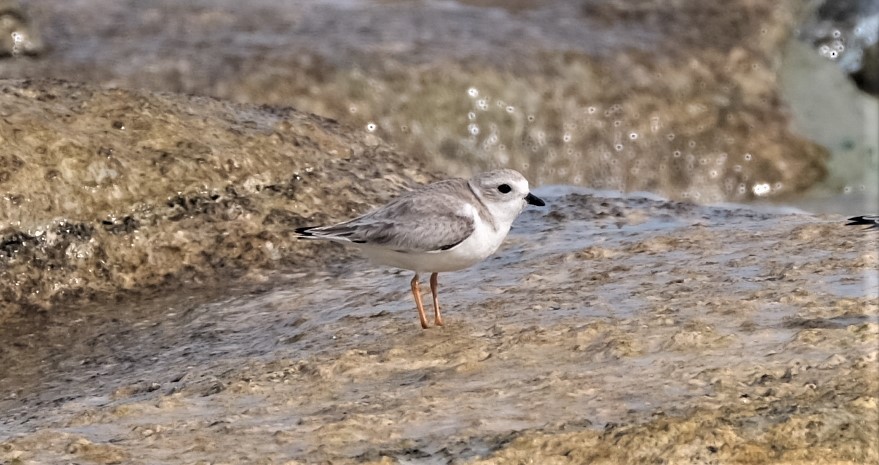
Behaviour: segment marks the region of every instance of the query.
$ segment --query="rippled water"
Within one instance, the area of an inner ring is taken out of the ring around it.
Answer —
[[[870,282],[830,263],[851,263],[868,250],[837,248],[824,251],[793,238],[824,223],[808,215],[761,213],[736,207],[704,209],[643,198],[594,197],[588,190],[559,187],[536,191],[551,207],[525,211],[498,255],[469,270],[439,276],[447,328],[421,331],[408,289],[409,273],[378,269],[359,259],[345,265],[342,272],[271,276],[262,286],[222,290],[228,297],[202,295],[159,297],[110,305],[98,305],[4,325],[0,368],[0,407],[5,413],[0,442],[36,429],[81,436],[126,447],[143,459],[157,458],[132,431],[163,425],[162,453],[185,450],[186,432],[196,427],[210,443],[226,441],[204,426],[226,421],[236,431],[245,431],[264,457],[314,456],[318,444],[332,444],[332,456],[353,457],[408,440],[429,455],[477,456],[497,446],[497,434],[578,422],[599,427],[624,417],[641,417],[655,411],[673,412],[721,395],[711,376],[749,377],[754,367],[774,373],[792,363],[815,366],[836,355],[847,333],[879,324],[875,310],[856,304],[879,294],[875,278]],[[841,342],[819,343],[803,337],[820,329]],[[789,256],[784,252],[806,246],[815,253]],[[285,441],[268,440],[274,431],[284,431]],[[760,257],[773,247],[784,256]],[[868,347],[859,346],[845,356],[855,357]]]

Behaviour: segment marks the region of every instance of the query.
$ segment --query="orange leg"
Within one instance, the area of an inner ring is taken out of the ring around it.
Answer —
[[[430,280],[430,285],[433,298],[433,304],[435,316],[435,324],[438,326],[443,326],[443,321],[441,316],[439,303],[438,300],[438,283],[437,281],[438,273],[432,273]]]
[[[428,328],[427,318],[426,317],[421,297],[419,277],[417,272],[411,281],[411,288],[416,304],[419,313],[419,317],[422,328],[424,329]]]

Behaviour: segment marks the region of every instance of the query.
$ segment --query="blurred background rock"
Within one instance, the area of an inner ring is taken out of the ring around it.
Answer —
[[[876,0],[836,2],[734,1],[717,4],[695,1],[528,1],[464,0],[457,2],[388,0],[358,1],[171,1],[50,0],[18,3],[6,0],[4,28],[17,30],[29,45],[0,63],[0,77],[54,77],[109,86],[208,95],[240,102],[289,105],[367,129],[441,171],[460,176],[492,166],[519,168],[539,184],[572,184],[626,191],[647,190],[677,199],[711,202],[770,198],[816,210],[846,213],[876,210],[877,101],[853,85],[875,93]]]

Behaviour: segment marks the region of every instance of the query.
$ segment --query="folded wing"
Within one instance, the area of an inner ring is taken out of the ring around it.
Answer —
[[[296,229],[297,233],[304,237],[379,246],[406,253],[427,252],[436,252],[449,249],[459,244],[472,234],[475,228],[475,208],[467,208],[467,204],[458,197],[441,192],[434,192],[429,196],[408,196],[397,199],[380,209],[349,221],[330,226]]]

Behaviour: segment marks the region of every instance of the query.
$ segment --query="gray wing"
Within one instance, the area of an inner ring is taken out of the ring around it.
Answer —
[[[431,185],[424,189],[407,194],[379,209],[349,221],[330,226],[297,229],[297,233],[304,237],[308,237],[381,246],[402,252],[432,252],[450,249],[462,242],[474,232],[475,220],[464,207],[469,199],[461,197],[460,187],[464,187],[466,195],[472,195],[467,187],[453,184],[452,180]]]

